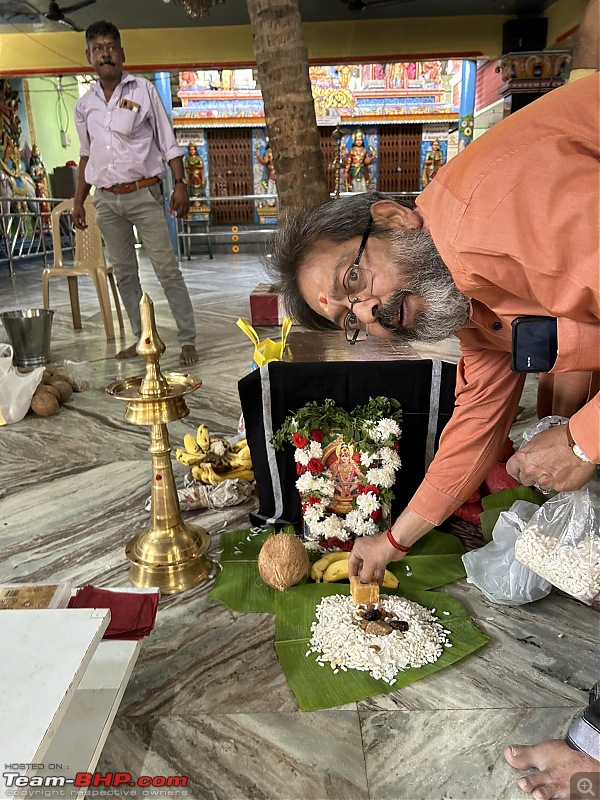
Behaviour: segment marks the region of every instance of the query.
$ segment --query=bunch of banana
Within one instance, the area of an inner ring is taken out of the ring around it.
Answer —
[[[311,578],[317,582],[335,582],[349,579],[348,559],[351,553],[345,552],[333,552],[324,556],[312,565],[311,570]],[[388,570],[385,570],[383,583],[383,587],[394,589],[398,587],[399,583],[398,578]]]
[[[250,450],[245,439],[233,445],[223,438],[211,436],[207,425],[201,424],[198,428],[196,435],[186,434],[183,441],[184,449],[177,449],[175,454],[178,461],[191,469],[193,478],[205,484],[214,485],[224,480],[235,478],[248,481],[254,480]]]

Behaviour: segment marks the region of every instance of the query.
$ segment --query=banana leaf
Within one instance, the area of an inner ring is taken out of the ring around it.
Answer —
[[[544,502],[545,497],[530,487],[523,486],[519,486],[497,492],[482,498],[482,503],[484,510],[480,515],[480,523],[483,537],[485,541],[491,542],[493,530],[501,513],[509,510],[513,503],[518,500],[522,500],[540,505]]]
[[[434,610],[445,628],[450,631],[451,648],[446,648],[437,662],[416,669],[412,668],[399,672],[394,685],[372,678],[369,673],[356,670],[334,673],[329,664],[319,665],[314,653],[306,656],[311,635],[310,626],[315,620],[315,607],[325,595],[349,593],[349,585],[311,583],[277,595],[275,599],[276,621],[275,648],[284,673],[302,711],[309,711],[337,706],[358,701],[374,695],[396,691],[418,680],[455,663],[483,646],[490,639],[468,617],[466,611],[458,601],[450,595],[434,592],[385,591],[384,593],[400,595]]]
[[[518,486],[510,488],[485,496],[481,500],[484,510],[488,510],[500,507],[510,508],[513,503],[518,500],[523,500],[541,505],[544,501],[545,497],[531,487],[523,486]]]
[[[209,596],[213,599],[219,600],[235,611],[275,613],[275,596],[281,594],[266,585],[259,575],[257,564],[258,554],[265,540],[274,529],[255,535],[249,530],[232,531],[221,536],[223,551],[220,561],[222,569],[218,570],[213,588]],[[450,583],[465,576],[465,572],[461,557],[465,550],[457,537],[433,529],[415,544],[411,553],[400,562],[390,564],[389,569],[399,577],[401,587],[410,591],[431,589]],[[284,594],[293,594],[297,587],[293,587]]]

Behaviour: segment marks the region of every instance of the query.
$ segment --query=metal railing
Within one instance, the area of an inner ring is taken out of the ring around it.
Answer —
[[[14,276],[15,262],[31,257],[43,256],[44,266],[48,267],[52,259],[53,250],[51,230],[51,210],[64,200],[60,198],[39,198],[35,197],[23,198],[0,198],[0,265],[7,264],[11,276]],[[74,250],[74,238],[73,227],[67,215],[63,215],[61,222],[61,237],[63,241],[63,250]],[[21,210],[16,210],[17,203]]]
[[[50,215],[53,208],[63,202],[62,198],[0,198],[0,266],[7,264],[11,277],[15,275],[15,265],[18,261],[31,257],[42,257],[45,267],[50,266],[53,258]],[[211,226],[210,213],[206,213],[206,219],[191,214],[187,219],[176,219],[177,255],[180,261],[191,258],[192,240],[204,241],[209,257],[213,257],[212,244],[225,240],[232,242],[232,236],[238,237],[233,241],[262,240],[272,234],[276,228],[276,222],[244,226],[233,231],[231,226]],[[279,210],[277,195],[261,194],[234,196],[212,196],[201,198],[202,202],[210,206],[211,210],[217,204],[245,201],[253,201],[259,203],[275,203],[272,210],[276,219]],[[61,216],[61,236],[64,251],[74,251],[74,230],[70,216],[67,212]],[[389,197],[412,201],[420,192],[383,193]],[[41,210],[44,203],[50,210]],[[340,197],[352,194],[344,191]],[[16,210],[17,203],[21,206],[21,210]],[[268,213],[264,212],[264,217],[268,219]]]
[[[237,226],[234,232],[230,226],[215,227],[210,224],[210,212],[206,212],[203,219],[200,213],[195,220],[192,214],[189,219],[177,219],[177,248],[179,261],[191,259],[193,240],[203,240],[206,245],[208,256],[213,259],[212,245],[220,240],[232,241],[232,236],[245,238],[268,237],[276,230],[277,223],[266,223],[252,226],[246,225],[241,229]],[[279,208],[277,194],[254,194],[235,196],[209,196],[200,198],[203,203],[210,206],[212,212],[214,204],[252,200],[259,203],[263,201],[269,202],[275,201],[273,216],[277,217]],[[382,193],[387,197],[413,201],[421,192],[395,192],[393,193]],[[338,197],[352,196],[352,192],[339,192]],[[330,197],[335,198],[335,193],[331,193]],[[195,230],[196,226],[202,229]]]

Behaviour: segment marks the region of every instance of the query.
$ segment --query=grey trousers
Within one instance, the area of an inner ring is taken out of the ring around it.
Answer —
[[[139,339],[141,335],[141,322],[139,305],[142,295],[133,229],[134,224],[163,289],[178,329],[178,340],[181,345],[195,345],[196,330],[192,303],[173,250],[159,185],[157,184],[128,194],[115,194],[98,188],[94,196],[94,203],[97,213],[97,222],[103,236],[122,300],[128,315],[135,338]]]

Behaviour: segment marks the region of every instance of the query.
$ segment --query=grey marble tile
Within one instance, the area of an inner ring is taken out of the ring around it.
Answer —
[[[368,782],[371,800],[515,800],[521,800],[523,794],[516,783],[520,773],[508,765],[503,756],[503,748],[509,744],[528,744],[538,742],[541,734],[544,738],[562,738],[574,715],[571,709],[538,709],[469,711],[463,710],[443,710],[400,712],[360,713]]]
[[[302,714],[220,714],[147,718],[144,724],[144,738],[148,742],[142,762],[139,741],[131,742],[125,720],[119,720],[98,766],[103,771],[117,760],[134,774],[185,775],[189,780],[189,789],[194,800],[248,800],[253,797],[262,800],[367,800],[368,795],[360,727],[356,711],[322,711]]]

